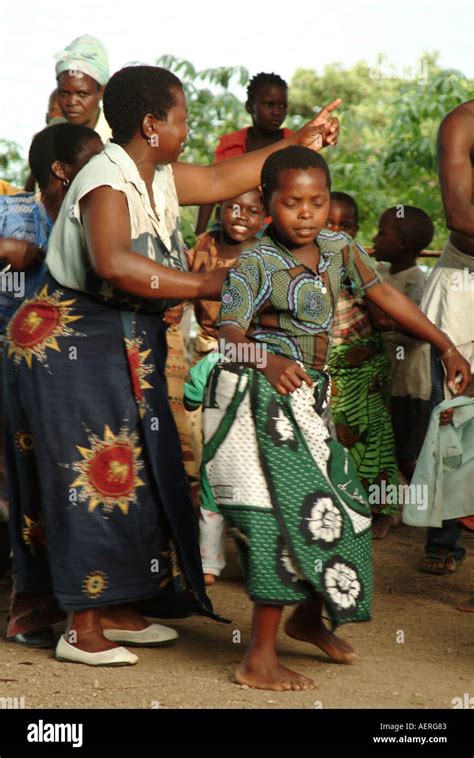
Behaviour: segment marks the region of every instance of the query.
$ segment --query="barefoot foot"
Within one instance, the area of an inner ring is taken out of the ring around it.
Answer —
[[[308,678],[282,666],[276,658],[272,659],[265,659],[256,656],[251,659],[244,660],[235,672],[234,677],[236,683],[253,688],[276,691],[305,691],[313,689],[318,686],[313,680]]]
[[[204,582],[205,586],[211,586],[216,583],[217,579],[217,577],[213,574],[205,573],[204,576]]]
[[[372,534],[374,539],[384,539],[388,534],[391,529],[396,526],[400,524],[400,519],[395,515],[380,515],[373,520],[372,527]]]
[[[319,648],[334,662],[348,664],[353,664],[357,661],[358,656],[350,642],[338,637],[326,628],[322,622],[313,621],[310,625],[307,618],[297,609],[293,615],[289,618],[285,626],[285,631],[287,635],[294,639],[312,644]]]

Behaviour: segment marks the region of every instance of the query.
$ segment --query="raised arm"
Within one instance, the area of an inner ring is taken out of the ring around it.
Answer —
[[[428,342],[438,349],[447,372],[448,386],[459,394],[462,394],[472,378],[469,364],[462,356],[447,336],[440,330],[403,294],[385,281],[368,289],[366,293],[367,298],[385,313],[404,327],[417,338]],[[455,381],[457,374],[461,374],[462,380],[455,388]]]
[[[193,299],[199,297],[218,300],[227,269],[217,269],[209,274],[197,274],[182,272],[155,262],[132,251],[131,244],[131,233],[127,203],[124,194],[103,185],[88,193],[80,202],[81,213],[86,244],[93,270],[101,279],[122,290],[140,297],[162,299]]]
[[[259,186],[261,169],[266,158],[275,151],[293,144],[300,144],[319,151],[323,146],[337,144],[339,121],[331,115],[341,102],[338,98],[324,108],[318,115],[293,135],[264,148],[208,166],[200,166],[184,163],[173,163],[174,178],[180,205],[201,205],[223,201]]]
[[[474,143],[474,115],[466,108],[461,106],[453,112],[449,113],[442,122],[438,134],[438,144],[439,172],[441,191],[447,226],[450,230],[474,238],[474,206],[472,202]]]

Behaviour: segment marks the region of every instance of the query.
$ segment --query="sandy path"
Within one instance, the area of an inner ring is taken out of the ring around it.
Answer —
[[[140,661],[136,666],[117,669],[95,669],[86,666],[60,663],[53,659],[51,652],[32,650],[0,639],[0,697],[24,697],[26,708],[54,707],[85,708],[316,708],[451,708],[453,698],[474,695],[474,614],[457,612],[454,606],[468,595],[474,595],[474,534],[462,536],[469,553],[460,573],[447,577],[428,576],[415,571],[421,556],[424,531],[401,527],[391,533],[385,541],[375,543],[376,588],[373,620],[370,624],[346,625],[340,634],[351,639],[361,656],[356,666],[343,666],[330,663],[310,647],[280,635],[280,650],[284,664],[316,679],[320,689],[304,693],[274,693],[243,688],[231,683],[231,673],[241,656],[248,637],[251,607],[240,579],[234,550],[229,548],[229,564],[224,577],[210,591],[216,611],[233,620],[230,626],[198,618],[167,622],[180,631],[181,640],[171,648],[140,650]],[[4,583],[0,598],[1,621],[0,634],[4,634],[8,596]]]

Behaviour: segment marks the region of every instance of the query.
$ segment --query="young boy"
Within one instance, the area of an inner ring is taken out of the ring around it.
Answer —
[[[383,539],[398,520],[398,504],[387,504],[380,489],[382,482],[397,486],[399,482],[394,437],[390,412],[390,394],[391,368],[381,333],[372,325],[366,299],[355,297],[349,286],[345,286],[340,293],[333,321],[333,344],[328,366],[331,377],[331,413],[339,443],[349,449],[355,463],[360,481],[368,493],[373,517],[372,528],[374,538]],[[358,231],[358,206],[353,197],[343,192],[331,192],[331,200],[326,227],[335,232],[344,232],[354,239]],[[374,485],[380,494],[373,498],[371,489]]]
[[[220,229],[201,235],[189,255],[190,272],[209,272],[218,267],[231,267],[243,251],[250,248],[256,243],[258,234],[264,229],[264,213],[261,196],[259,190],[252,190],[222,203],[216,214],[220,221]],[[209,485],[201,474],[201,502],[199,526],[200,536],[200,546],[205,584],[209,586],[214,584],[225,565],[224,540],[224,525],[223,518],[209,494]],[[197,361],[216,349],[218,332],[216,323],[220,305],[220,301],[196,300],[194,304],[196,318],[200,327],[200,331],[194,341],[194,357]],[[202,451],[201,415],[199,409],[203,399],[196,396],[196,386],[203,391],[207,374],[214,363],[200,361],[198,370],[191,372],[190,382],[185,387],[185,396],[188,400],[187,409],[197,411],[191,417],[195,456],[201,463]]]
[[[216,503],[233,529],[248,573],[247,589],[255,605],[251,637],[245,656],[236,673],[237,683],[268,690],[303,690],[315,687],[314,682],[282,666],[276,655],[276,637],[284,604],[297,605],[285,628],[288,636],[317,645],[335,661],[352,663],[356,656],[352,646],[329,631],[321,619],[325,608],[333,629],[340,623],[369,620],[372,589],[370,511],[349,452],[331,438],[321,416],[327,401],[328,378],[326,363],[331,339],[332,319],[343,277],[349,277],[357,294],[364,295],[417,336],[431,341],[442,352],[451,386],[457,373],[461,373],[460,392],[467,385],[470,375],[468,365],[443,334],[432,325],[406,297],[380,279],[366,253],[345,234],[322,231],[328,215],[330,199],[330,172],[322,156],[297,146],[277,151],[265,161],[261,178],[265,206],[274,221],[267,235],[230,270],[222,292],[219,337],[243,358],[234,364],[216,364],[207,383],[203,418],[204,462]],[[266,360],[261,362],[260,349],[266,348]]]
[[[411,480],[418,456],[428,427],[431,411],[430,346],[400,331],[393,320],[381,318],[379,325],[385,330],[385,340],[392,366],[392,420],[400,469],[407,480]],[[398,206],[386,210],[379,219],[379,230],[373,241],[376,260],[386,262],[379,267],[382,278],[403,293],[416,305],[420,305],[427,277],[416,263],[416,258],[432,241],[434,230],[432,221],[423,210],[410,206]]]
[[[252,120],[252,126],[224,135],[220,138],[214,159],[216,163],[269,145],[292,134],[292,130],[280,127],[286,118],[288,107],[288,85],[278,74],[261,72],[252,78],[247,88],[247,100],[244,107]],[[196,234],[201,234],[205,231],[212,213],[212,205],[200,206],[196,228]]]
[[[261,195],[258,188],[223,202],[217,209],[216,218],[220,224],[219,229],[204,233],[198,237],[194,246],[189,252],[188,259],[190,271],[204,273],[219,267],[231,267],[243,251],[251,248],[264,228],[264,213]],[[220,307],[220,301],[194,300],[195,316],[201,330],[194,343],[194,357],[198,359],[217,347],[218,330],[216,322]]]

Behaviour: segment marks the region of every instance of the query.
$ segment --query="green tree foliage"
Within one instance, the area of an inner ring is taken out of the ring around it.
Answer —
[[[211,162],[220,135],[239,129],[248,124],[248,117],[239,98],[232,91],[245,86],[249,78],[248,70],[241,66],[213,68],[199,71],[187,60],[178,59],[171,55],[164,55],[158,59],[157,64],[172,71],[181,79],[186,96],[189,115],[189,135],[186,149],[182,160],[200,164],[207,164]]]
[[[220,135],[243,128],[250,121],[239,97],[233,92],[245,87],[249,79],[249,72],[243,67],[220,67],[197,71],[191,62],[168,55],[163,55],[157,60],[157,64],[172,71],[181,79],[186,96],[189,115],[189,134],[186,148],[181,160],[193,163],[208,165],[213,162],[214,152]],[[181,216],[184,237],[187,244],[191,247],[195,239],[194,231],[197,208],[183,208]]]
[[[295,72],[290,87],[290,112],[310,117],[318,108],[335,97],[341,97],[343,102],[339,110],[341,132],[338,146],[325,150],[324,154],[330,165],[335,189],[353,194],[361,209],[361,227],[360,238],[363,244],[369,245],[377,227],[377,219],[382,211],[391,206],[407,204],[419,206],[429,213],[435,224],[435,235],[431,249],[441,249],[447,236],[437,176],[436,135],[442,118],[454,107],[472,96],[472,83],[461,72],[442,69],[438,63],[438,54],[423,54],[413,68],[398,67],[379,54],[376,66],[372,67],[361,61],[348,70],[337,64],[327,66],[322,73],[300,69]]]
[[[11,183],[20,188],[24,186],[24,183],[29,172],[28,164],[22,156],[20,152],[20,147],[14,142],[2,139],[0,139],[0,178]]]

